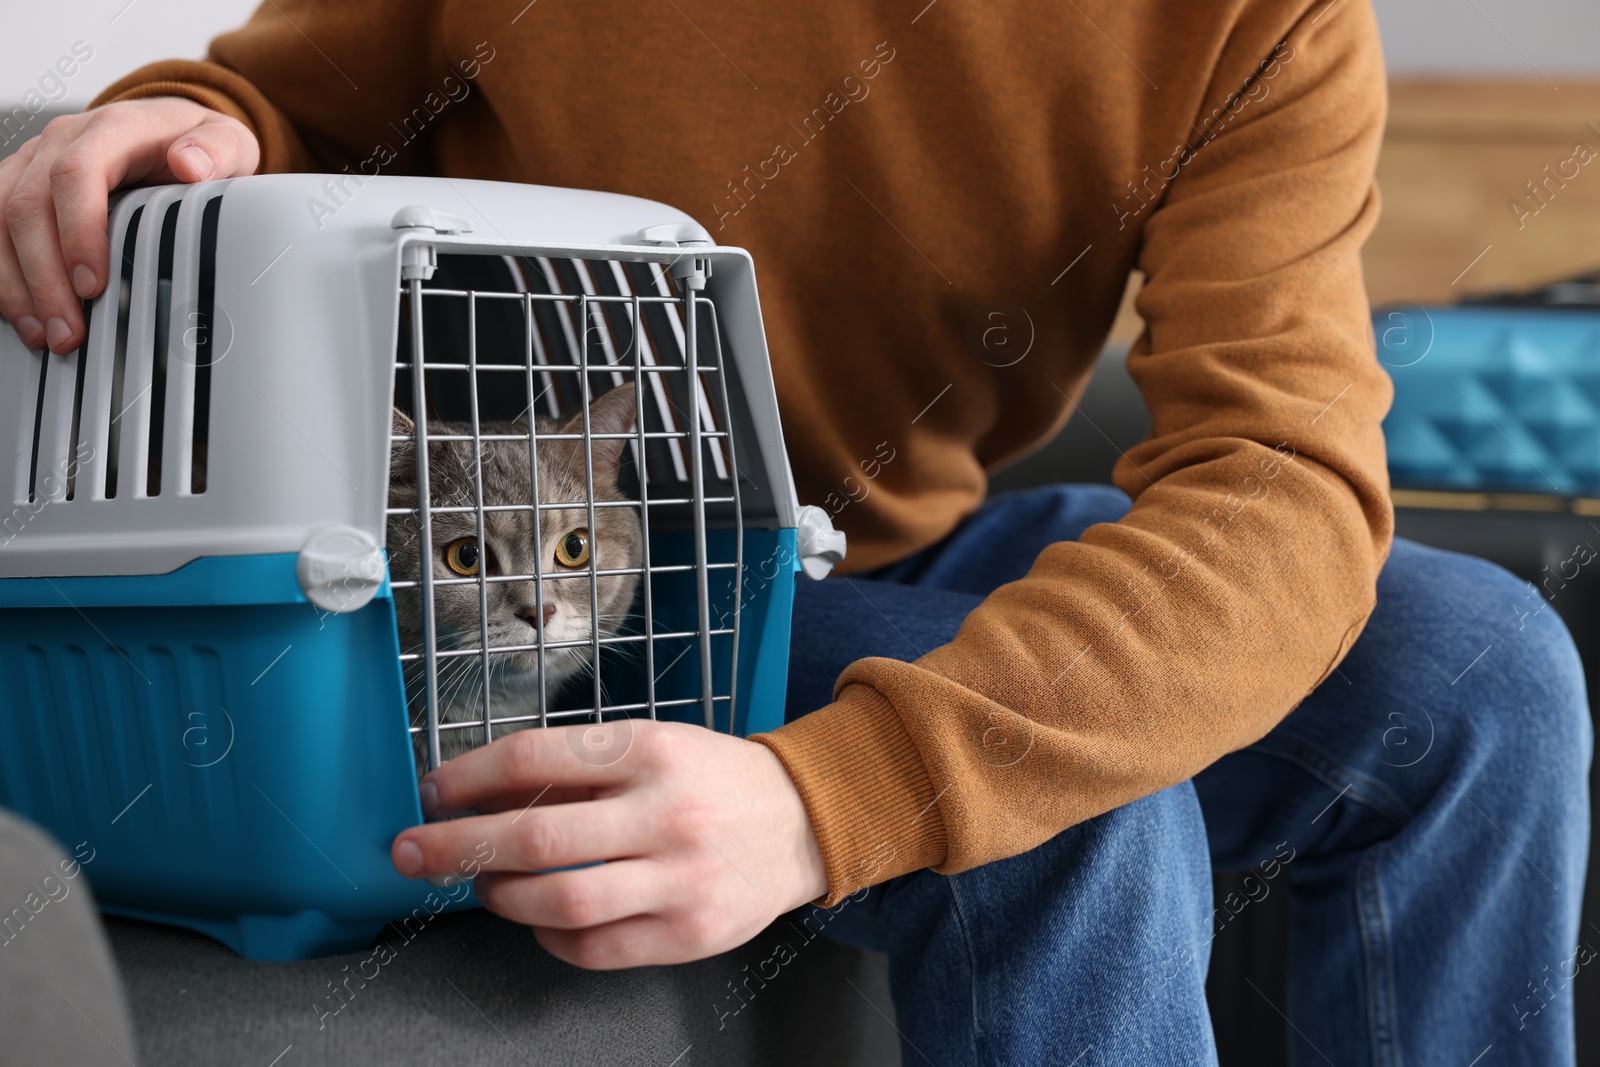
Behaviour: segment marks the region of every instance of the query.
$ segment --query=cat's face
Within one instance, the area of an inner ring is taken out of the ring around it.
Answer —
[[[643,536],[635,507],[596,507],[592,529],[588,514],[583,441],[538,441],[538,492],[541,504],[572,502],[573,507],[540,511],[538,540],[531,511],[485,511],[483,544],[478,543],[474,511],[432,515],[435,620],[440,650],[480,647],[480,590],[477,580],[448,585],[437,582],[476,576],[544,574],[541,614],[533,580],[486,583],[488,647],[535,646],[540,629],[547,644],[590,640],[597,627],[601,636],[617,632],[630,608],[640,578],[635,574],[596,577],[591,595],[590,563],[599,571],[640,566]],[[482,492],[485,505],[530,505],[533,497],[526,440],[482,442]],[[537,713],[539,652],[530,650],[490,655],[494,716]],[[471,441],[430,443],[430,496],[433,507],[474,507],[474,467]],[[482,715],[482,661],[475,655],[439,659],[440,712],[448,722]],[[413,580],[419,573],[416,517],[401,514],[388,519],[390,573],[398,580]],[[626,433],[633,427],[634,387],[626,384],[593,402],[588,417],[592,433]],[[546,693],[552,703],[562,684],[593,661],[592,645],[545,649]],[[414,445],[396,441],[391,460],[390,507],[416,508],[417,495]],[[624,441],[591,440],[595,502],[620,500],[616,468]],[[420,591],[414,588],[394,592],[403,651],[421,651],[423,639]],[[406,675],[414,717],[421,707],[421,664],[410,663]],[[579,433],[582,429],[581,411],[560,425],[539,421],[538,432]],[[430,423],[431,433],[470,434],[470,426]],[[483,433],[527,432],[523,424],[481,427]],[[411,420],[395,412],[395,434],[412,434]]]

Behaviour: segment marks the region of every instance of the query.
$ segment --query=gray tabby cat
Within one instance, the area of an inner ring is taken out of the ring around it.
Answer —
[[[543,576],[543,620],[538,619],[533,581],[487,583],[488,648],[534,645],[541,626],[546,642],[589,641],[594,631],[588,578],[550,578],[559,573],[588,574],[591,554],[597,571],[641,566],[642,534],[636,508],[595,508],[595,530],[588,529],[583,441],[539,441],[536,451],[540,503],[573,502],[574,508],[540,511],[541,543],[535,544],[531,511],[485,511],[485,546],[478,545],[473,512],[432,515],[433,573],[436,580],[475,576],[485,566],[487,575],[534,574],[537,556]],[[539,653],[528,650],[490,655],[490,709],[494,718],[538,714]],[[484,505],[529,504],[532,497],[526,440],[481,442]],[[482,658],[476,654],[438,659],[440,724],[483,721]],[[479,585],[475,582],[433,588],[438,649],[480,648]],[[472,441],[430,443],[430,495],[433,507],[474,505],[474,470]],[[411,515],[391,515],[386,532],[390,569],[396,580],[414,580],[419,573],[417,520]],[[597,577],[599,633],[615,634],[627,615],[640,579],[631,574]],[[592,434],[628,433],[634,425],[635,393],[632,384],[611,390],[589,406],[589,426]],[[417,502],[415,445],[410,440],[393,443],[389,507],[415,509]],[[623,440],[591,440],[595,501],[625,501],[616,481]],[[591,646],[546,649],[546,696],[552,703],[564,683],[593,666]],[[396,590],[395,606],[403,652],[420,652],[424,641],[419,589]],[[421,660],[406,664],[407,693],[413,727],[426,722]],[[442,757],[446,760],[484,742],[482,728],[440,731]],[[559,423],[539,417],[537,432],[581,433],[582,411]],[[525,422],[482,426],[482,433],[527,433]],[[470,434],[470,425],[429,423],[432,433]],[[394,434],[414,434],[413,420],[395,410]],[[426,735],[414,733],[419,771],[426,770]],[[537,720],[494,726],[495,736],[537,724]]]

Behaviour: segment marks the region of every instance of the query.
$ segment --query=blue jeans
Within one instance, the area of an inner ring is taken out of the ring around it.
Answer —
[[[1587,776],[1593,741],[1581,664],[1565,625],[1524,582],[1488,562],[1398,539],[1379,578],[1376,611],[1341,666],[1266,738],[1213,764],[1195,778],[1066,830],[1033,851],[948,877],[925,870],[892,880],[842,904],[823,929],[841,941],[887,951],[905,1064],[1191,1064],[1216,1062],[1203,985],[1214,931],[1266,893],[1288,887],[1292,904],[1288,1003],[1282,1003],[1295,1065],[1573,1064],[1572,977],[1596,950],[1580,946],[1578,925],[1589,831]],[[830,701],[832,681],[848,662],[868,654],[909,660],[953,638],[962,619],[993,588],[1023,576],[1040,549],[1124,514],[1129,498],[1111,487],[1074,485],[997,496],[937,546],[871,574],[798,586],[787,715],[792,718]],[[1211,867],[1251,871],[1244,895],[1212,902]]]

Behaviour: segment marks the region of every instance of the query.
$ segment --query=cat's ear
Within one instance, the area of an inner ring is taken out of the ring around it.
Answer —
[[[635,423],[635,389],[631,383],[615,388],[599,398],[590,406],[589,421],[592,434],[621,434],[631,432]],[[591,443],[595,473],[615,476],[625,441],[620,439],[597,440]],[[581,429],[581,417],[577,424]]]

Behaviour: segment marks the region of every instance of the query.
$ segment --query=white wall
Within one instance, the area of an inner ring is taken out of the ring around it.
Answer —
[[[1559,87],[1562,78],[1600,78],[1600,0],[1373,0],[1383,35],[1388,66],[1392,74],[1429,75],[1488,75],[1506,77],[1549,78]]]
[[[0,12],[0,101],[19,101],[78,40],[93,48],[93,58],[66,83],[66,94],[53,108],[81,107],[105,86],[133,68],[159,58],[201,56],[210,37],[245,20],[258,0],[73,0],[52,2],[8,3],[11,10]],[[1485,74],[1534,77],[1600,76],[1600,0],[1373,0],[1382,26],[1390,69],[1397,74]]]
[[[243,22],[260,0],[63,0],[8,2],[0,10],[0,102],[20,102],[30,88],[60,99],[50,104],[51,109],[73,109],[85,106],[100,90],[138,66],[157,59],[178,57],[197,58],[203,55],[207,41],[220,31]],[[59,57],[68,55],[75,41],[92,49],[92,58],[65,82],[65,96],[49,75]]]

